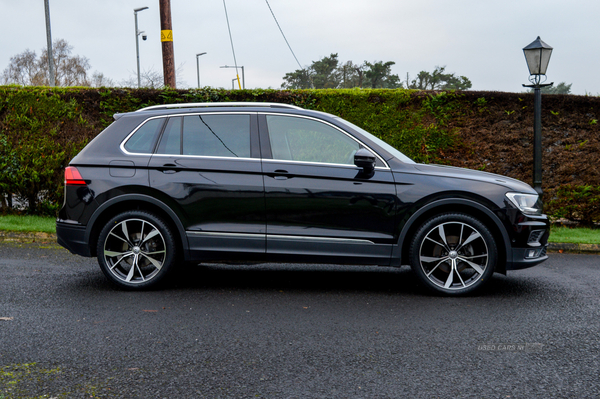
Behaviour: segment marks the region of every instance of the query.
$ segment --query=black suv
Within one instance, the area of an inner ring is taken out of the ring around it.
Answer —
[[[418,164],[381,140],[349,122],[332,115],[283,104],[255,103],[201,103],[154,106],[115,116],[115,121],[92,141],[71,161],[65,172],[65,200],[57,221],[58,243],[77,255],[96,256],[106,277],[124,288],[139,289],[159,284],[175,265],[215,261],[294,262],[396,266],[409,264],[426,287],[451,296],[470,292],[483,286],[494,273],[533,266],[547,259],[546,251],[549,223],[536,192],[528,184],[502,176],[453,167]]]

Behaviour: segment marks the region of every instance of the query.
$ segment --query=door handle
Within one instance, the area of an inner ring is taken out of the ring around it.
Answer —
[[[166,163],[168,164],[165,164],[161,167],[160,168],[161,171],[166,174],[173,174],[178,172],[180,168],[175,164],[171,163]]]
[[[287,170],[286,170],[279,169],[275,170],[272,176],[275,180],[286,180],[291,177],[288,172]]]

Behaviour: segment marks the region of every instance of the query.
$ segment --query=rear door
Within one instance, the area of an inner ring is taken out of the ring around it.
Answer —
[[[150,186],[163,194],[164,200],[172,202],[185,226],[192,256],[197,259],[223,258],[245,253],[260,259],[264,256],[266,227],[264,208],[263,178],[261,171],[256,114],[239,112],[190,114],[169,117],[156,150],[150,161]]]
[[[267,257],[274,260],[283,259],[370,264],[389,264],[394,237],[396,192],[391,171],[382,159],[378,159],[378,165],[371,176],[365,176],[361,169],[354,165],[354,153],[364,145],[349,134],[337,127],[319,119],[290,115],[265,114],[259,116],[265,180],[265,194],[267,218]]]

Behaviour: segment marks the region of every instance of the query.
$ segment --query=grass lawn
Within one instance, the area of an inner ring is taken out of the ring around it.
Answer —
[[[55,225],[56,217],[27,216],[11,215],[0,215],[0,230],[27,232],[35,232],[56,233]]]
[[[580,228],[572,228],[560,226],[551,226],[551,233],[549,239],[550,242],[559,243],[600,244],[600,229]]]
[[[55,217],[53,217],[5,215],[0,215],[0,230],[31,232],[38,232],[55,233]],[[570,243],[593,244],[600,244],[600,229],[580,228],[572,228],[560,226],[552,226],[549,241],[557,243]]]

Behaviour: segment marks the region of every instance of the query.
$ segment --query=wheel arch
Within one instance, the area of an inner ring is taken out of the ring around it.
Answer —
[[[439,214],[453,212],[461,212],[477,218],[490,230],[497,244],[499,257],[495,271],[506,275],[506,263],[512,259],[512,248],[510,244],[510,239],[500,220],[490,209],[475,201],[467,199],[454,198],[452,199],[442,199],[434,201],[422,207],[411,216],[402,228],[399,236],[398,243],[395,247],[392,253],[392,263],[398,265],[405,264],[409,258],[408,254],[410,243],[410,237],[414,236],[418,228],[428,219]]]
[[[145,210],[153,213],[162,218],[171,228],[177,240],[178,249],[185,259],[189,259],[189,248],[185,229],[178,216],[172,209],[162,202],[150,196],[141,194],[125,194],[114,198],[103,203],[93,214],[87,224],[85,240],[89,245],[92,256],[96,256],[97,241],[104,224],[98,221],[107,221],[118,214],[130,210]]]

